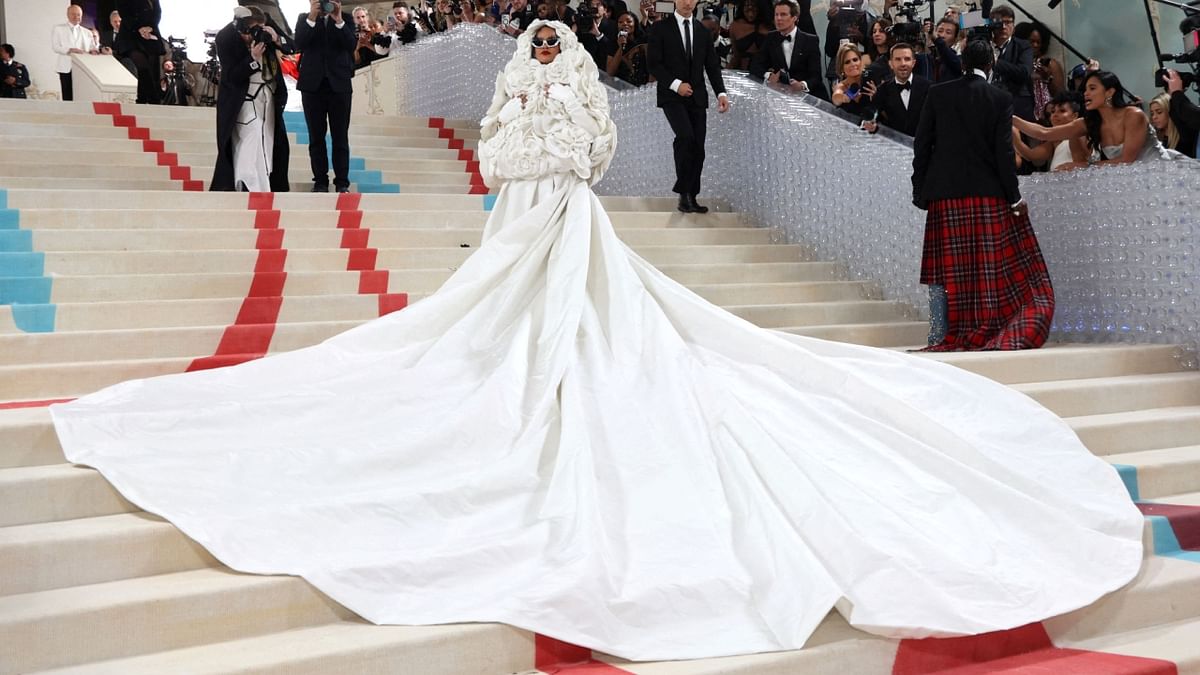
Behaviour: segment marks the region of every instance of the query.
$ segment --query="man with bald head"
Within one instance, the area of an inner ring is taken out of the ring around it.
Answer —
[[[95,33],[81,25],[83,10],[79,5],[72,4],[67,9],[67,23],[54,26],[51,35],[51,45],[54,52],[58,54],[56,69],[59,74],[63,101],[73,101],[72,65],[71,54],[99,54],[99,46]]]

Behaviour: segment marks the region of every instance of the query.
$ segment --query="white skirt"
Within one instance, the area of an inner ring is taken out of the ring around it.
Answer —
[[[968,372],[911,355],[766,331],[715,307],[656,270],[619,241],[597,197],[575,176],[505,184],[486,228],[486,243],[430,298],[309,348],[233,367],[124,383],[50,410],[69,460],[98,468],[130,501],[169,520],[231,567],[248,572],[298,575],[372,622],[403,624],[499,621],[629,659],[680,659],[800,648],[834,604],[858,628],[892,637],[946,636],[1008,629],[1079,608],[1130,581],[1142,562],[1142,520],[1113,468],[1088,452],[1064,422],[1023,394]]]

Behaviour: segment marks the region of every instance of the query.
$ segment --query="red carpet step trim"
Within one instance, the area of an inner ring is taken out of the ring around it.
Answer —
[[[539,671],[552,675],[560,674],[579,675],[630,675],[629,671],[617,667],[594,659],[590,649],[574,645],[540,634],[535,634],[535,668]]]
[[[234,323],[226,328],[214,354],[194,360],[185,371],[189,372],[239,364],[265,356],[270,347],[283,299],[283,291],[287,276],[285,269],[287,250],[282,247],[284,231],[280,226],[280,211],[273,209],[273,193],[249,193],[248,208],[256,213],[255,228],[258,232],[256,247],[258,253],[252,283]]]
[[[71,398],[66,398],[62,399],[57,399],[30,401],[18,401],[14,402],[0,403],[0,410],[7,410],[33,408],[46,407],[54,404],[70,402],[77,399]]]
[[[1161,516],[1167,519],[1178,541],[1180,549],[1186,551],[1200,551],[1200,507],[1195,506],[1145,502],[1140,502],[1136,505],[1145,516]]]
[[[985,675],[992,674],[1027,675],[1178,675],[1177,665],[1169,661],[1055,647],[1041,623],[1015,629],[959,638],[908,640],[901,640],[893,666],[893,675]]]
[[[337,226],[342,232],[340,247],[348,251],[347,271],[356,271],[360,274],[358,291],[360,295],[378,295],[378,315],[382,316],[404,308],[408,303],[408,295],[404,293],[388,293],[389,275],[388,270],[376,270],[378,249],[369,247],[370,230],[361,226],[363,214],[360,208],[362,195],[358,193],[339,193],[336,207],[339,213]]]
[[[112,116],[114,127],[127,128],[130,140],[141,140],[144,152],[155,154],[157,165],[168,168],[170,179],[181,182],[183,191],[204,191],[204,185],[202,180],[193,180],[190,167],[179,164],[177,153],[166,153],[164,141],[152,139],[149,128],[138,126],[135,116],[122,114],[121,104],[110,102],[95,102],[93,106],[95,114]]]
[[[458,150],[458,159],[465,163],[467,173],[471,175],[469,194],[488,194],[489,190],[484,181],[479,169],[479,163],[476,159],[473,151],[465,148],[463,139],[456,138],[454,129],[446,126],[445,119],[438,117],[429,117],[429,127],[439,130],[439,138],[447,140],[448,149]]]

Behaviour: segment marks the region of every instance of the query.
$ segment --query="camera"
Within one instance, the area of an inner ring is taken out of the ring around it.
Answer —
[[[895,24],[887,28],[885,32],[893,38],[893,42],[899,43],[900,42],[916,45],[922,41],[922,24],[918,22],[909,20],[911,21]]]
[[[327,0],[321,3],[321,11],[326,14],[330,14],[334,12],[335,6],[333,2]]]
[[[1191,72],[1181,70],[1176,72],[1178,72],[1184,89],[1193,86],[1197,83],[1197,76]],[[1166,88],[1166,80],[1167,68],[1156,70],[1154,83],[1156,88]]]

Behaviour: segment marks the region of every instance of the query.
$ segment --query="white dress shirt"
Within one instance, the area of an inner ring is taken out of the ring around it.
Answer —
[[[785,38],[781,45],[783,50],[785,69],[790,70],[791,63],[798,30],[794,26],[792,31],[786,35],[782,36]]]
[[[896,84],[902,86],[902,87],[907,84],[910,86],[906,89],[901,89],[900,94],[904,107],[908,110],[911,97],[911,87],[913,80],[911,76],[908,81],[904,82],[895,77]]]
[[[59,55],[56,62],[56,71],[60,73],[70,73],[72,69],[72,63],[70,49],[75,48],[87,53],[98,50],[99,46],[92,31],[77,24],[64,23],[52,27],[51,42],[52,50]]]
[[[675,12],[673,15],[676,22],[682,41],[684,36],[685,26],[685,22],[690,22],[690,26],[685,29],[691,32],[691,43],[694,51],[695,47],[697,30],[705,30],[700,22],[696,20],[694,16],[686,18]],[[673,92],[678,93],[678,88],[682,84],[682,80],[676,79],[672,81],[669,87]],[[725,93],[720,93],[717,98],[727,97]],[[687,43],[685,42],[685,49]]]

